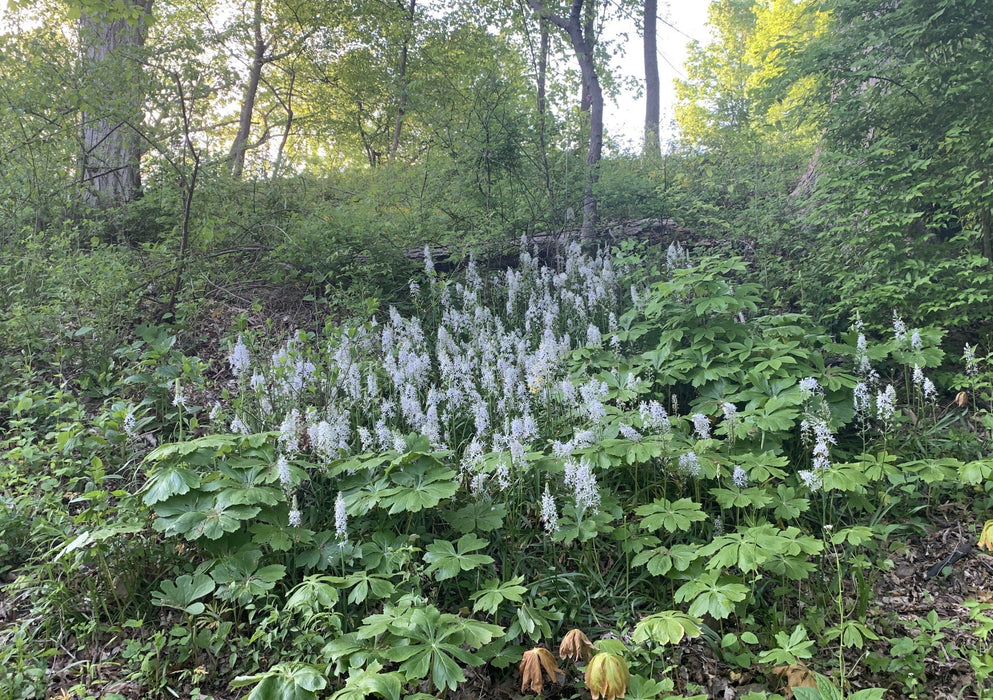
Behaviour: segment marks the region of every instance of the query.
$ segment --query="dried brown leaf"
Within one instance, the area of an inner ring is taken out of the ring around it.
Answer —
[[[563,659],[568,658],[576,663],[588,661],[592,655],[593,651],[595,647],[584,633],[578,629],[573,629],[566,634],[561,643],[558,652],[559,657]]]
[[[544,648],[537,647],[524,653],[519,666],[522,681],[521,688],[522,693],[530,691],[540,695],[543,691],[544,683],[544,675],[548,676],[550,682],[555,683],[562,673],[557,664],[554,657],[550,651]]]

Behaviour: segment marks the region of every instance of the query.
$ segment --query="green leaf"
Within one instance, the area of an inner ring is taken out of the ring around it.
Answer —
[[[455,471],[438,465],[431,458],[421,457],[414,463],[402,466],[401,470],[391,472],[390,481],[398,486],[379,490],[377,497],[380,507],[388,507],[390,515],[405,512],[415,513],[438,505],[441,501],[454,495],[458,489]]]
[[[283,662],[277,664],[264,673],[248,676],[238,676],[231,683],[231,687],[236,688],[258,683],[245,700],[317,700],[316,691],[323,690],[327,684],[327,680],[316,666],[300,662]]]
[[[527,588],[520,585],[524,579],[522,575],[501,583],[499,579],[491,579],[485,582],[481,588],[469,597],[476,601],[472,612],[484,611],[491,615],[495,615],[500,604],[505,601],[521,603],[523,594],[527,592]]]
[[[637,623],[632,634],[632,640],[637,643],[643,643],[650,640],[657,644],[662,645],[678,644],[684,637],[695,638],[701,634],[700,619],[678,611],[664,611],[644,618]]]
[[[398,672],[381,673],[382,663],[371,662],[366,669],[351,669],[345,687],[335,693],[331,696],[332,700],[363,700],[372,695],[393,700],[398,700],[404,680],[403,675]]]
[[[686,583],[677,590],[675,596],[676,602],[692,601],[688,610],[689,615],[702,618],[707,614],[719,620],[729,616],[735,609],[735,604],[745,600],[749,592],[748,588],[729,577],[720,578],[717,570],[705,572],[696,578]]]
[[[688,498],[682,498],[673,503],[663,498],[657,500],[652,503],[636,508],[635,513],[642,517],[641,528],[654,532],[662,528],[672,533],[688,530],[692,523],[706,520],[707,516],[703,513],[700,505]]]
[[[507,513],[507,508],[505,504],[495,504],[487,500],[481,500],[472,503],[452,513],[446,514],[445,518],[457,532],[464,534],[472,532],[489,532],[500,528]]]
[[[474,533],[469,533],[458,540],[457,548],[450,542],[446,540],[439,540],[427,546],[424,561],[430,565],[424,572],[428,574],[435,573],[435,579],[439,581],[453,577],[462,571],[471,571],[479,566],[493,563],[494,559],[488,555],[470,554],[470,552],[480,549],[488,545],[488,541],[478,538]]]
[[[155,605],[177,609],[192,615],[196,615],[202,613],[206,607],[200,602],[194,602],[212,592],[215,588],[215,582],[205,574],[197,574],[193,576],[187,574],[177,578],[175,582],[167,580],[161,582],[159,591],[152,592],[152,598]]]
[[[201,479],[199,474],[187,468],[175,465],[171,465],[153,474],[145,486],[146,493],[143,498],[145,505],[150,506],[168,499],[173,496],[186,494],[192,489],[200,487]]]

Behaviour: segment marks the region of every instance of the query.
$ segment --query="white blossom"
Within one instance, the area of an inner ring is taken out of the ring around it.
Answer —
[[[290,485],[291,480],[291,473],[289,463],[285,455],[281,454],[277,460],[277,470],[280,483],[284,486]]]
[[[546,483],[541,503],[541,520],[547,533],[552,534],[559,529],[558,520],[558,513],[554,499],[549,490],[548,484]]]
[[[739,465],[735,465],[732,474],[732,483],[739,488],[743,488],[747,485],[749,480],[747,472]]]
[[[242,336],[239,333],[236,343],[231,349],[228,356],[229,365],[233,375],[236,377],[240,377],[248,371],[250,367],[250,354],[248,349],[243,340]]]
[[[643,428],[650,430],[655,430],[662,433],[667,433],[671,427],[668,414],[663,406],[656,399],[649,402],[642,402],[639,407],[639,412],[641,416]]]
[[[806,377],[801,379],[799,383],[801,394],[804,398],[809,398],[822,393],[821,387],[815,377]]]
[[[893,322],[892,324],[895,338],[898,342],[902,342],[907,337],[907,330],[904,322],[901,317],[897,315],[895,309],[893,312]]]
[[[628,425],[621,423],[619,426],[619,430],[623,437],[636,443],[642,439],[642,435],[634,428]]]
[[[708,417],[700,413],[696,413],[691,416],[691,418],[694,428],[694,434],[701,440],[705,440],[710,438],[710,422]]]
[[[693,452],[681,454],[678,460],[679,470],[690,476],[695,477],[699,476],[701,469],[697,455]]]
[[[964,347],[963,356],[965,363],[965,371],[967,376],[974,378],[978,376],[979,370],[979,362],[976,356],[976,349],[968,344],[967,342]]]
[[[892,419],[895,413],[896,392],[892,385],[887,385],[885,389],[877,393],[876,401],[877,411],[877,418],[882,422],[888,424]]]
[[[339,541],[344,541],[347,537],[347,528],[348,518],[346,506],[343,494],[340,490],[336,498],[334,508],[334,523],[336,536]]]

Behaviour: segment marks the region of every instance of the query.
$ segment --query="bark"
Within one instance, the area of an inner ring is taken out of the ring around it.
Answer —
[[[141,124],[143,120],[144,92],[139,54],[145,43],[152,0],[128,0],[128,8],[133,8],[139,15],[130,21],[118,18],[112,20],[103,14],[81,14],[79,29],[88,97],[82,113],[82,152],[80,156],[80,175],[84,189],[83,202],[99,210],[132,201],[140,195]]]
[[[263,68],[267,61],[266,55],[267,45],[262,33],[262,0],[255,0],[253,15],[253,37],[252,60],[241,108],[237,133],[229,151],[229,159],[232,176],[238,179],[243,173],[255,104]]]
[[[643,8],[645,81],[646,89],[646,113],[643,151],[643,155],[647,157],[661,157],[660,126],[660,83],[658,63],[657,40],[657,0],[644,0]]]
[[[537,103],[539,123],[539,139],[545,184],[551,207],[554,211],[555,203],[554,189],[552,184],[551,169],[548,161],[547,144],[547,96],[546,91],[548,60],[550,48],[550,36],[548,24],[545,20],[539,19],[539,31],[540,35],[539,46],[537,83]]]
[[[568,19],[548,12],[540,0],[528,0],[529,5],[542,17],[568,34],[581,71],[583,90],[583,108],[589,110],[589,145],[587,157],[587,171],[584,192],[581,237],[584,242],[590,242],[594,238],[597,219],[597,202],[594,189],[599,177],[599,167],[602,153],[603,135],[603,95],[594,60],[595,35],[593,25],[593,10],[596,0],[573,0]]]
[[[411,0],[407,12],[407,19],[409,23],[409,32],[405,36],[401,49],[398,79],[400,91],[392,141],[388,153],[388,160],[392,162],[395,158],[399,147],[406,105],[408,89],[407,82],[407,70],[409,47],[413,32],[416,9],[416,0]]]

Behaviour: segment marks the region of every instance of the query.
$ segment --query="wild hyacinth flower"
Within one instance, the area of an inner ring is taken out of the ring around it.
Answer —
[[[801,431],[811,437],[814,444],[812,450],[813,459],[812,466],[816,472],[821,472],[830,467],[830,445],[837,443],[827,423],[823,420],[814,418],[810,420],[804,420],[801,424]]]
[[[606,398],[608,391],[607,384],[596,379],[592,379],[586,384],[581,386],[579,390],[586,410],[591,420],[595,423],[601,422],[606,416],[606,408],[602,402]]]
[[[239,415],[235,415],[230,425],[230,431],[235,434],[240,434],[247,435],[251,433],[248,427],[243,421]]]
[[[807,399],[823,393],[821,388],[816,378],[810,377],[806,377],[800,380],[799,385],[801,396],[805,399]]]
[[[229,365],[233,375],[238,379],[250,369],[250,354],[248,349],[243,340],[242,336],[239,334],[236,342],[230,351],[228,357]]]
[[[639,412],[641,416],[643,428],[647,430],[653,430],[664,434],[668,432],[671,426],[668,414],[663,406],[656,399],[649,402],[642,402],[639,407]]]
[[[289,463],[285,455],[281,454],[277,460],[277,471],[279,480],[282,485],[285,486],[289,485],[291,481],[291,473]]]
[[[976,356],[976,349],[967,343],[964,345],[963,357],[965,364],[965,371],[966,375],[972,378],[977,377],[979,372],[979,362]]]
[[[912,380],[915,387],[922,389],[924,381],[924,375],[922,370],[919,365],[915,364],[913,368],[912,375]]]
[[[425,273],[429,276],[434,276],[435,270],[432,254],[429,246],[425,245],[424,251],[425,269]]]
[[[699,440],[706,440],[710,438],[710,422],[708,417],[700,413],[697,413],[690,416],[694,427],[694,433]]]
[[[858,414],[864,418],[868,416],[871,410],[871,396],[868,385],[863,381],[857,382],[853,390],[853,399],[854,409]]]
[[[798,473],[801,479],[810,491],[814,492],[821,488],[823,484],[823,479],[822,474],[816,471],[801,470]]]
[[[122,421],[122,428],[126,435],[132,438],[136,437],[137,431],[135,412],[135,407],[129,404],[129,405]]]
[[[600,493],[594,472],[591,464],[585,457],[577,461],[573,459],[566,460],[564,480],[566,485],[572,488],[578,511],[590,510],[596,514],[600,501]]]
[[[286,416],[280,426],[280,433],[278,441],[287,455],[294,456],[300,451],[298,430],[300,421],[300,414],[298,410],[293,408]]]
[[[907,331],[906,326],[901,317],[897,315],[895,309],[893,312],[893,321],[892,325],[893,327],[895,340],[898,342],[902,342],[907,336]]]
[[[301,526],[302,522],[301,514],[298,508],[297,499],[294,494],[292,501],[292,505],[288,515],[288,524],[292,527],[297,527]]]
[[[598,327],[594,324],[590,324],[587,329],[586,336],[586,345],[590,347],[602,347],[602,336]]]
[[[892,385],[887,385],[885,390],[879,391],[876,398],[877,414],[877,418],[885,424],[889,424],[895,414],[896,392]]]
[[[359,437],[360,444],[360,448],[363,453],[369,452],[373,450],[375,446],[374,438],[370,430],[363,426],[359,426],[356,430]]]
[[[347,540],[347,528],[348,518],[346,506],[343,494],[340,490],[335,500],[334,513],[334,523],[336,536],[339,542]]]
[[[716,538],[723,536],[724,532],[723,521],[719,515],[715,515],[713,518],[713,537]]]
[[[747,472],[739,465],[734,465],[732,476],[732,481],[736,487],[743,488],[747,486],[749,479]]]
[[[549,490],[548,484],[546,483],[541,502],[541,520],[547,534],[553,534],[559,529],[557,508],[554,499]]]
[[[181,383],[177,378],[174,384],[174,398],[172,404],[177,407],[186,407],[186,400]]]
[[[681,454],[678,460],[679,470],[688,476],[695,477],[699,476],[701,469],[697,455],[693,452]]]
[[[642,439],[642,435],[634,428],[622,423],[619,426],[619,430],[623,437],[634,442],[638,442]]]
[[[919,329],[914,329],[910,336],[910,343],[912,350],[917,351],[921,351],[923,348],[923,343],[921,335]]]

